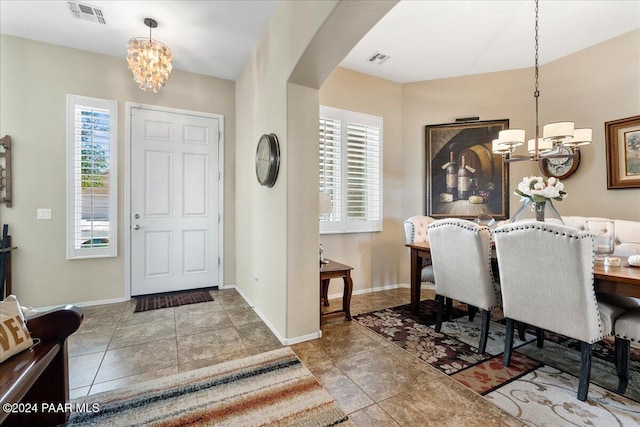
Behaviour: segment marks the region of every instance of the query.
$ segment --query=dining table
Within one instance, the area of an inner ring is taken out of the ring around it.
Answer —
[[[597,261],[594,264],[594,285],[596,292],[603,292],[617,294],[631,297],[640,298],[640,267],[632,266],[628,263],[628,257],[619,257],[621,260],[621,266],[609,266]],[[419,310],[421,283],[421,270],[424,262],[430,261],[431,257],[429,242],[423,242],[419,243],[409,243],[404,245],[411,249],[410,257],[411,263],[411,276],[410,309],[412,313],[418,314]]]

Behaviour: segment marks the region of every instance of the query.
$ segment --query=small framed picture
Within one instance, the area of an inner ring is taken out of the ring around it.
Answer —
[[[612,121],[605,122],[606,151],[607,163],[607,189],[640,188],[640,115]]]

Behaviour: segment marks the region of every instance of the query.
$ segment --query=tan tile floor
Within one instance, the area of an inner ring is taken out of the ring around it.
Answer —
[[[79,331],[69,339],[69,361],[71,397],[82,396],[270,350],[281,346],[275,337],[236,291],[230,290],[211,291],[215,301],[133,314],[134,302],[130,302],[85,308],[85,320]],[[448,377],[354,322],[347,322],[342,315],[336,314],[323,319],[321,339],[296,344],[291,347],[357,426],[519,426],[523,424]],[[352,315],[406,303],[410,300],[408,288],[353,296],[351,308]],[[332,307],[340,307],[341,299],[330,301]]]

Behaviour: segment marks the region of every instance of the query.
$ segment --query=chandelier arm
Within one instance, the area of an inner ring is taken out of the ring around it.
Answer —
[[[577,155],[578,150],[574,150],[572,154],[555,154],[547,155],[544,153],[540,154],[540,158],[548,159],[557,158],[573,158],[578,157],[578,153]]]

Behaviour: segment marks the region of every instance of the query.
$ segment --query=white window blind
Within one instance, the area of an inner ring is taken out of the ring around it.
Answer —
[[[67,259],[81,258],[112,257],[117,255],[116,190],[116,146],[117,126],[116,101],[107,100],[71,95],[67,95],[67,142],[68,152],[67,179],[68,183],[67,194]]]
[[[320,106],[319,138],[320,192],[330,194],[332,203],[332,213],[320,215],[320,233],[341,233],[382,231],[382,118],[359,113]]]
[[[335,202],[342,198],[341,179],[341,125],[340,121],[334,120],[327,118],[320,118],[320,125],[319,161],[320,171],[320,191],[331,194],[332,210],[330,216],[330,220],[339,221],[341,217],[341,205]]]

